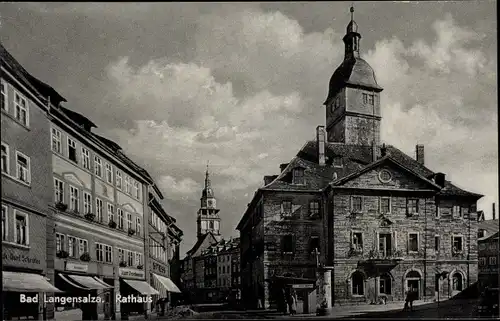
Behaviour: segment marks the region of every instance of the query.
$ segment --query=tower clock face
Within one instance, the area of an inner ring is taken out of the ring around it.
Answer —
[[[212,200],[208,200],[208,207],[212,207],[213,205],[213,201]]]

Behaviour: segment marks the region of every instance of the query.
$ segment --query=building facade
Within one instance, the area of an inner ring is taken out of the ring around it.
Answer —
[[[492,287],[494,288],[499,286],[499,263],[500,259],[499,238],[499,233],[500,225],[499,220],[496,216],[495,202],[492,205],[492,219],[486,221],[482,210],[478,220],[478,250],[479,288],[483,290],[488,287]]]
[[[378,85],[373,69],[360,56],[360,37],[357,25],[352,18],[344,35],[345,51],[344,60],[331,77],[326,102],[326,128],[318,125],[315,141],[308,141],[290,162],[280,166],[281,174],[264,177],[264,187],[258,188],[237,227],[240,232],[243,301],[256,308],[260,301],[269,308],[274,296],[273,278],[288,278],[290,283],[306,282],[314,285],[318,265],[331,267],[331,293],[326,294],[335,304],[376,303],[394,300],[404,300],[406,292],[411,289],[417,292],[419,299],[431,299],[439,292],[442,297],[454,295],[477,281],[477,222],[476,203],[482,196],[458,188],[445,178],[445,174],[433,172],[424,165],[424,145],[417,145],[415,158],[408,156],[395,147],[380,143],[381,109],[380,96],[383,89]],[[444,271],[449,277],[443,281],[436,276]]]
[[[48,204],[52,202],[51,166],[50,137],[49,106],[65,100],[50,87],[30,75],[10,54],[0,43],[1,78],[0,76],[1,133],[2,211],[2,235],[3,319],[31,316],[37,319],[54,316],[54,305],[41,302],[37,304],[20,304],[19,295],[23,293],[29,295],[45,293],[50,296],[55,291],[53,270],[54,266],[54,255],[45,247],[53,232],[54,227]]]
[[[180,244],[182,240],[182,232],[176,225],[176,220],[166,213],[160,202],[164,197],[160,191],[154,186],[150,189],[149,196],[150,218],[148,223],[149,233],[148,231],[149,239],[148,245],[149,251],[148,260],[149,264],[150,282],[151,285],[161,293],[153,298],[153,305],[158,312],[164,310],[167,305],[171,305],[175,295],[181,293],[175,281],[176,264],[179,265],[178,255]]]

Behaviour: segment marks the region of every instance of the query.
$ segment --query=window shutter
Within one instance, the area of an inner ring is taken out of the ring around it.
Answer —
[[[393,243],[392,245],[395,253],[397,250],[397,233],[395,230],[393,233]]]

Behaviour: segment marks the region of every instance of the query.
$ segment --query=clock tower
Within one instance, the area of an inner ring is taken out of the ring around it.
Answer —
[[[324,104],[326,108],[326,128],[328,141],[351,145],[358,145],[369,146],[373,144],[380,145],[380,123],[381,119],[380,108],[380,93],[383,89],[377,83],[374,71],[370,65],[360,57],[360,44],[361,36],[358,32],[358,26],[353,17],[355,8],[351,7],[351,20],[347,26],[345,35],[343,39],[345,46],[345,56],[343,62],[335,71],[330,80],[328,96]]]
[[[205,184],[204,188],[202,192],[201,203],[200,209],[198,210],[197,217],[197,234],[198,238],[210,232],[215,236],[220,236],[220,223],[219,210],[216,206],[216,201],[212,187],[209,175],[208,164],[205,177]]]

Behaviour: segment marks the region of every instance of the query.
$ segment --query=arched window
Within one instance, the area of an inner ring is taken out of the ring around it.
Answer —
[[[463,289],[463,279],[462,275],[458,272],[456,272],[453,274],[452,281],[452,285],[453,291],[462,291]]]
[[[421,278],[420,273],[416,271],[411,271],[407,274],[406,278]]]
[[[386,274],[384,274],[380,276],[379,285],[379,293],[382,294],[391,295],[392,291],[392,281],[390,275]]]
[[[215,222],[211,221],[209,223],[209,228],[212,229],[214,228],[214,223]]]
[[[352,274],[351,278],[352,290],[352,294],[355,295],[364,295],[364,277],[362,273],[358,271],[357,271]]]

